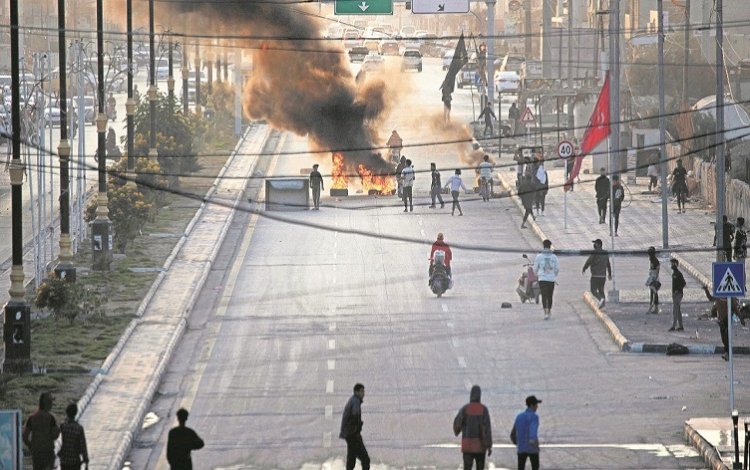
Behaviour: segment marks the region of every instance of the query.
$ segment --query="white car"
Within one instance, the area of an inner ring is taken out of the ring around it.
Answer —
[[[365,59],[362,65],[361,69],[367,72],[384,72],[385,68],[385,59],[378,54],[369,54]]]
[[[520,77],[517,72],[509,71],[497,71],[494,76],[495,88],[498,92],[518,92],[520,88]]]
[[[454,50],[446,50],[443,55],[442,58],[442,68],[444,71],[449,69],[447,68],[449,68],[454,56]]]
[[[404,51],[402,58],[401,70],[403,71],[409,69],[415,69],[419,72],[423,71],[422,70],[422,56],[421,52],[417,49],[408,49]]]

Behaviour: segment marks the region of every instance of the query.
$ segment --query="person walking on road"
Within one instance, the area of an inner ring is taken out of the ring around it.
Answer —
[[[606,300],[604,287],[607,279],[612,280],[612,271],[608,253],[602,249],[603,243],[601,239],[593,240],[593,253],[589,256],[582,269],[582,273],[585,273],[588,268],[591,268],[590,291],[594,297],[598,299],[600,308],[604,308]]]
[[[551,251],[552,242],[546,238],[543,242],[543,250],[535,257],[533,267],[538,278],[541,292],[544,315],[544,319],[547,320],[551,318],[551,311],[556,278],[559,273],[559,261],[556,255]]]
[[[539,418],[537,414],[538,406],[543,402],[532,395],[526,398],[525,402],[527,409],[516,416],[511,433],[511,441],[517,446],[518,470],[524,470],[526,466],[526,462],[528,459],[531,463],[532,470],[539,470],[539,440],[538,436],[539,422]]]
[[[622,206],[625,196],[624,189],[619,179],[619,175],[613,175],[612,180],[612,208],[611,212],[614,220],[614,234],[617,238],[618,235],[619,219]]]
[[[661,286],[661,282],[659,281],[660,263],[656,255],[655,247],[651,246],[648,250],[649,264],[649,273],[646,281],[646,285],[649,289],[650,303],[648,313],[653,314],[659,314],[659,301],[658,292]]]
[[[548,175],[541,160],[536,170],[534,182],[537,188],[535,192],[535,207],[537,214],[543,216],[545,208],[545,202],[549,187],[549,180]]]
[[[406,160],[407,160],[405,156],[401,156],[399,163],[396,167],[395,171],[395,175],[397,180],[397,196],[403,200],[403,183],[402,172],[406,165]]]
[[[324,187],[322,175],[318,170],[319,164],[313,164],[313,170],[310,174],[309,179],[309,183],[312,190],[313,201],[314,205],[314,210],[319,210],[320,203],[320,199],[321,191],[324,191]]]
[[[459,191],[462,187],[465,192],[468,192],[468,190],[465,186],[461,178],[461,169],[456,169],[454,174],[448,180],[445,187],[450,187],[453,203],[451,216],[455,215],[455,210],[458,209],[459,213],[459,217],[463,215],[459,200]]]
[[[734,257],[736,261],[740,261],[746,259],[747,251],[747,232],[745,226],[745,219],[742,217],[737,217],[737,223],[736,230],[734,236]]]
[[[450,123],[451,104],[452,96],[450,92],[443,91],[442,100],[444,104],[444,123],[446,124]]]
[[[511,135],[514,136],[516,135],[519,128],[518,123],[519,118],[520,120],[520,112],[517,106],[516,102],[513,102],[510,107],[508,113],[508,118],[510,122],[511,130]]]
[[[406,164],[401,173],[401,178],[403,182],[403,192],[404,212],[413,211],[413,195],[412,190],[415,178],[414,168],[412,166],[412,161],[407,158]]]
[[[353,395],[348,401],[345,407],[342,415],[341,428],[339,437],[346,440],[347,447],[346,470],[354,470],[356,461],[359,458],[362,470],[369,470],[370,466],[370,459],[366,448],[363,442],[361,434],[363,423],[361,417],[361,407],[365,394],[365,387],[360,383],[356,383],[353,389]]]
[[[431,188],[430,192],[431,196],[431,204],[428,208],[435,208],[436,198],[440,203],[441,210],[444,207],[444,202],[442,198],[441,191],[442,188],[440,172],[436,169],[436,165],[433,161],[431,164]]]
[[[672,190],[673,194],[677,200],[678,209],[678,213],[685,213],[685,206],[688,192],[687,181],[687,170],[683,167],[682,160],[678,158],[677,162],[677,166],[672,173]]]
[[[647,169],[647,175],[649,179],[648,191],[651,192],[656,190],[658,186],[659,171],[658,167],[655,163],[651,163]]]
[[[536,197],[537,188],[536,187],[531,176],[524,176],[519,189],[519,193],[524,211],[521,227],[522,229],[526,228],[526,222],[529,216],[531,216],[533,220],[537,220],[533,212],[533,208]]]
[[[727,298],[723,297],[714,297],[708,287],[704,285],[703,290],[708,300],[713,303],[711,315],[716,317],[719,323],[721,339],[724,347],[724,353],[721,358],[728,362],[728,352],[729,348],[728,339],[728,309]],[[738,316],[743,327],[749,317],[750,319],[750,309],[742,309],[737,298],[732,297],[732,312]]]
[[[192,466],[191,451],[198,450],[204,447],[204,442],[193,429],[187,427],[186,424],[189,414],[186,409],[180,408],[176,414],[178,421],[178,426],[169,431],[167,445],[167,459],[171,470],[192,470]]]
[[[87,450],[87,446],[84,429],[76,420],[78,412],[78,406],[74,403],[67,405],[66,412],[67,420],[60,425],[62,444],[58,454],[61,470],[80,470],[83,463],[87,470],[89,461]]]
[[[724,250],[724,261],[728,262],[732,262],[733,250],[733,243],[734,238],[735,226],[728,221],[728,218],[725,214],[723,217],[723,231],[722,236],[723,242],[719,250]],[[714,235],[713,246],[717,246],[717,240],[718,230],[716,230]]]
[[[481,120],[483,116],[485,121],[485,126],[483,134],[485,137],[487,134],[488,129],[491,136],[495,130],[493,128],[492,119],[497,119],[497,118],[488,100],[487,103],[477,119]]]
[[[490,416],[487,407],[481,403],[481,388],[476,384],[470,390],[470,402],[462,407],[454,419],[453,430],[456,436],[461,435],[461,451],[463,455],[464,470],[472,470],[475,461],[477,470],[484,470],[485,456],[492,456],[492,437]]]
[[[679,261],[675,258],[671,259],[672,279],[673,319],[672,326],[668,331],[684,331],[681,310],[681,302],[683,298],[683,293],[686,282],[684,277],[679,268]]]
[[[39,406],[36,412],[29,416],[24,426],[22,436],[24,444],[30,449],[32,458],[32,464],[33,470],[53,470],[55,462],[54,444],[60,433],[60,429],[54,417],[50,412],[52,408],[54,401],[53,395],[49,392],[43,392],[39,398]]]
[[[607,214],[607,206],[610,195],[610,181],[606,174],[606,169],[602,167],[600,170],[600,175],[595,182],[595,194],[599,218],[599,224],[604,224]]]

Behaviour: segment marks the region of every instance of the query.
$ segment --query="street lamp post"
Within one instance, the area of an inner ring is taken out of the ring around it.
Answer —
[[[10,14],[11,26],[10,31],[11,53],[11,92],[12,158],[9,168],[11,184],[11,207],[12,227],[11,231],[12,251],[12,266],[10,276],[10,300],[4,307],[4,324],[3,333],[5,349],[4,372],[30,372],[32,368],[30,357],[31,344],[30,325],[30,306],[26,303],[23,266],[22,205],[22,186],[25,169],[21,159],[20,137],[21,133],[20,110],[20,70],[18,0],[10,0]]]
[[[182,88],[183,110],[183,114],[187,116],[189,109],[189,105],[188,101],[189,97],[188,93],[189,77],[188,58],[187,54],[187,50],[188,50],[186,41],[182,41],[184,42],[182,49]]]
[[[127,172],[127,185],[136,185],[135,178],[134,132],[134,116],[136,105],[133,92],[133,21],[132,0],[127,0],[126,4],[127,12],[127,60],[128,64],[127,81],[128,98],[126,102],[127,128]]]
[[[59,88],[60,110],[60,142],[58,149],[60,172],[60,219],[59,262],[55,270],[56,276],[75,282],[76,270],[72,262],[73,256],[71,248],[70,225],[70,165],[69,160],[71,149],[68,139],[67,98],[67,64],[65,30],[65,0],[58,0],[58,29],[59,51]]]
[[[200,44],[196,43],[195,68],[195,89],[196,103],[195,110],[196,114],[200,116],[202,114],[201,109],[201,63],[199,49],[199,45]]]
[[[98,139],[97,153],[98,157],[98,195],[96,213],[96,218],[92,223],[92,253],[93,269],[97,271],[109,271],[112,258],[112,229],[111,222],[108,216],[108,207],[105,133],[107,124],[107,118],[104,112],[105,107],[104,90],[104,52],[103,29],[103,0],[97,0],[96,6],[97,10],[97,65],[98,81],[97,85],[98,101],[98,113],[96,121],[97,125]]]
[[[149,45],[150,51],[149,61],[150,65],[149,76],[150,84],[148,94],[150,109],[150,124],[149,151],[148,155],[150,159],[155,160],[159,157],[156,147],[156,107],[157,93],[155,63],[155,46],[154,23],[154,0],[149,0]]]
[[[175,82],[173,74],[173,45],[172,36],[169,32],[168,49],[168,78],[167,82],[168,86],[168,93],[171,103],[174,98],[174,88]]]

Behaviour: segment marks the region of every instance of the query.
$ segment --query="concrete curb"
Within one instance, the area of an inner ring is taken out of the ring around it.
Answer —
[[[245,142],[248,130],[238,141],[230,157],[220,171],[206,195],[203,202],[190,221],[180,239],[164,263],[162,269],[144,297],[136,312],[136,317],[129,325],[105,360],[94,378],[78,402],[79,416],[81,416],[91,401],[103,379],[119,356],[127,343],[132,334],[141,322],[141,318],[164,279],[168,271],[205,210],[206,202],[216,190],[216,186],[236,157],[238,149]],[[210,259],[199,280],[200,285],[191,294],[192,301],[205,281],[218,249],[234,216],[234,209],[244,196],[243,190],[238,195],[233,206],[233,210],[221,232],[219,242],[213,252]],[[162,362],[171,355],[170,344],[172,349],[184,330],[185,319],[183,320],[167,346],[168,350],[162,358]],[[133,432],[129,431],[127,436],[123,436],[123,442],[119,448],[129,450],[133,436]],[[267,128],[262,138],[264,143],[268,136],[271,129]],[[162,371],[157,369],[158,379],[156,385],[160,381]]]
[[[711,470],[729,470],[729,467],[724,464],[718,451],[694,429],[685,421],[684,430],[684,435],[687,442],[698,450],[703,457],[705,462]]]
[[[589,292],[585,292],[583,295],[583,300],[590,307],[593,312],[602,322],[621,351],[626,352],[642,352],[640,351],[633,351],[632,346],[628,339],[622,334],[620,330],[614,322],[598,305],[598,300]]]

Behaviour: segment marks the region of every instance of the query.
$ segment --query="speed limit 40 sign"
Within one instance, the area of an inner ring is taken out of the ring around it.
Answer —
[[[574,153],[574,148],[572,143],[568,141],[562,141],[558,144],[557,151],[559,157],[565,159],[573,157]]]

